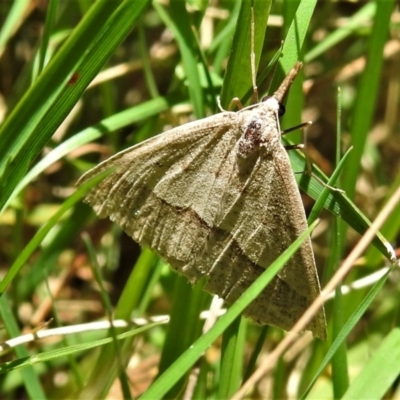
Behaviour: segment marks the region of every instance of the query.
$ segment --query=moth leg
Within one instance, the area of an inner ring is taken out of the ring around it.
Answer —
[[[312,174],[312,170],[310,160],[304,144],[295,144],[293,145],[288,145],[284,146],[287,151],[292,150],[298,149],[302,149],[305,156],[307,169],[306,172],[310,177]],[[312,121],[309,121],[305,122],[285,130],[281,131],[281,136],[294,131],[300,129],[306,128],[312,124]],[[303,141],[306,142],[306,137],[303,130]]]
[[[284,147],[287,151],[299,149],[305,150],[305,145],[303,144],[295,144],[291,145],[285,145]]]
[[[221,112],[225,112],[226,110],[222,107],[221,100],[220,96],[217,96],[217,105]]]
[[[333,191],[338,192],[342,194],[343,194],[347,193],[343,190],[339,188],[334,187],[329,185],[320,178],[315,174],[311,171],[310,174],[312,176],[322,185],[327,188]]]
[[[228,111],[231,111],[234,107],[235,106],[240,110],[244,108],[239,98],[237,97],[236,97],[232,99],[229,104],[228,107]],[[227,110],[225,110],[222,106],[220,96],[218,96],[217,99],[217,105],[221,112],[226,112]]]
[[[288,133],[292,132],[296,130],[305,128],[311,125],[312,125],[312,121],[309,121],[305,122],[295,126],[282,131],[281,132],[281,136],[282,136]]]
[[[235,105],[239,110],[243,109],[243,106],[239,98],[238,97],[234,97],[230,102],[228,108],[228,110],[232,110],[234,107]]]
[[[343,194],[346,192],[341,189],[331,186],[326,183],[320,178],[315,174],[312,172],[312,168],[309,156],[305,145],[303,144],[295,144],[291,145],[286,145],[284,146],[287,151],[293,150],[300,149],[302,150],[305,156],[307,169],[304,172],[308,174],[310,176],[312,176],[320,183],[325,187],[329,188],[330,190],[338,192]],[[284,131],[280,134],[284,134],[289,132],[296,128],[296,127],[295,127],[288,130]],[[300,126],[296,126],[299,127],[302,125],[298,125]]]

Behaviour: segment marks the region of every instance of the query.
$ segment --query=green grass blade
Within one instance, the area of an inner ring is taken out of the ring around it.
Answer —
[[[39,60],[38,69],[37,73],[40,74],[43,70],[45,65],[46,55],[54,25],[56,21],[56,15],[59,4],[58,0],[49,0],[49,7],[47,11],[46,16],[42,39],[40,46],[39,55]]]
[[[78,201],[71,209],[64,214],[61,221],[58,221],[56,225],[56,235],[49,235],[44,239],[46,243],[41,242],[40,246],[41,250],[40,254],[36,257],[34,262],[24,271],[24,279],[18,280],[18,284],[14,289],[18,298],[22,299],[29,298],[47,277],[51,275],[58,266],[58,260],[67,247],[73,245],[75,238],[79,237],[85,223],[89,218],[91,211],[88,206]],[[49,236],[51,236],[51,240],[47,240]],[[21,253],[25,252],[25,247]]]
[[[233,98],[237,97],[246,101],[245,95],[252,86],[251,76],[252,75],[250,59],[251,55],[251,6],[253,3],[255,23],[254,27],[255,33],[254,42],[254,46],[256,57],[256,71],[258,68],[259,60],[264,41],[267,21],[271,4],[271,0],[246,0],[242,2],[237,22],[236,27],[223,84],[220,96],[222,108],[226,109]]]
[[[0,57],[3,53],[6,45],[14,33],[17,29],[22,17],[27,11],[30,6],[30,0],[18,0],[20,1],[9,2],[10,9],[6,15],[6,17],[2,24],[0,32]]]
[[[200,313],[210,300],[210,296],[202,290],[201,285],[197,285],[193,288],[188,283],[186,278],[179,275],[175,277],[175,284],[173,292],[173,299],[172,310],[159,366],[159,371],[158,376],[162,375],[178,358],[201,334],[204,321],[198,318]],[[187,377],[183,375],[182,379],[169,389],[166,398],[176,398],[183,391],[186,384]]]
[[[286,73],[292,68],[295,63],[301,59],[303,45],[312,16],[314,12],[317,1],[315,0],[304,0],[299,3],[294,19],[290,25],[289,29],[284,41],[282,49],[282,56],[280,60],[280,64],[283,70],[275,74],[272,86],[277,88]]]
[[[21,334],[16,317],[14,313],[7,295],[5,294],[0,297],[0,312],[2,323],[7,332],[10,337],[16,337]],[[32,398],[47,399],[46,394],[41,384],[38,376],[31,365],[22,371],[21,371],[23,382],[27,392]],[[29,357],[28,349],[23,346],[18,346],[14,349],[16,356],[20,359],[25,359]],[[8,372],[8,362],[4,364],[0,364],[0,373],[2,372],[5,364],[7,369],[3,372]]]
[[[164,22],[169,28],[173,32],[181,53],[182,61],[188,81],[188,89],[195,116],[202,119],[205,115],[203,90],[201,86],[197,60],[198,48],[198,44],[190,25],[190,17],[187,12],[185,2],[180,0],[172,0],[170,6],[171,17],[170,17],[161,4],[154,2],[153,5]]]
[[[314,205],[312,210],[309,215],[308,220],[309,224],[315,221],[318,217],[323,208],[324,205],[327,201],[329,194],[332,190],[328,187],[324,187],[320,195],[317,199]],[[340,161],[332,175],[328,180],[327,185],[334,186],[345,165],[347,159],[352,149],[349,149]]]
[[[231,397],[238,389],[242,380],[243,362],[245,335],[247,321],[243,317],[239,317],[224,331],[222,339],[220,369],[219,384],[217,398],[223,399]]]
[[[396,328],[392,330],[372,356],[370,360],[365,366],[361,372],[354,381],[342,398],[342,400],[361,399],[365,398],[374,399],[382,399],[393,384],[397,381],[400,374],[400,329]]]
[[[332,374],[333,392],[335,398],[341,398],[349,386],[349,375],[347,357],[347,349],[346,342],[343,341],[335,353],[332,358]],[[331,273],[326,277],[326,281],[331,278],[338,268],[344,251],[344,243],[340,224],[343,222],[335,215],[332,228],[332,254],[328,260],[328,269]],[[335,295],[332,306],[332,338],[336,338],[339,334],[343,327],[345,319],[345,306],[341,286],[340,284],[335,290]],[[337,95],[337,121],[336,144],[335,164],[339,166],[341,162],[342,148],[342,101],[341,92],[339,88]]]
[[[134,312],[139,306],[141,302],[141,298],[146,289],[146,285],[153,270],[153,266],[157,260],[157,256],[150,250],[144,249],[137,260],[125,285],[115,310],[115,318],[129,320]],[[111,343],[106,345],[102,348],[100,353],[94,353],[86,362],[91,365],[89,377],[88,375],[85,386],[78,396],[80,399],[96,398],[104,398],[109,391],[111,386],[120,372],[121,365],[116,365],[115,347]],[[126,364],[132,351],[132,342],[134,338],[130,338],[124,342],[121,352],[124,358],[119,364]]]
[[[243,377],[243,381],[246,381],[251,375],[254,371],[256,366],[257,359],[261,352],[262,352],[262,348],[267,337],[270,327],[268,326],[264,326],[261,330],[257,339],[257,341],[250,358]]]
[[[350,18],[345,26],[338,29],[334,31],[329,35],[322,40],[311,49],[304,57],[304,61],[308,63],[314,60],[342,41],[349,36],[353,34],[354,31],[359,29],[362,24],[370,20],[375,14],[377,7],[377,2],[369,2],[357,12]]]
[[[123,392],[124,399],[130,399],[130,394],[127,388],[129,387],[128,378],[123,367],[124,367],[124,362],[122,353],[121,345],[118,339],[117,329],[112,325],[113,315],[113,309],[111,300],[105,288],[104,279],[102,276],[101,270],[94,247],[89,237],[86,233],[82,236],[91,262],[91,268],[97,283],[100,289],[100,294],[102,299],[102,303],[107,315],[109,321],[111,325],[109,332],[112,341],[109,345],[114,347],[115,353],[115,357],[119,365],[119,378]]]

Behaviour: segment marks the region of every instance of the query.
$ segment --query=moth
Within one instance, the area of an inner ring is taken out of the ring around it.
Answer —
[[[282,100],[302,65],[297,62],[274,94],[261,102],[236,111],[223,111],[215,115],[180,126],[160,134],[115,155],[84,174],[77,184],[81,184],[108,169],[113,167],[113,172],[87,194],[86,200],[100,218],[108,217],[119,225],[134,241],[155,251],[177,272],[186,276],[193,284],[203,277],[208,277],[206,290],[223,298],[228,304],[232,304],[251,284],[307,227],[305,212],[286,149],[282,146],[279,119]],[[259,324],[269,324],[289,331],[320,292],[320,287],[311,242],[308,238],[275,278],[247,308],[243,313]],[[326,336],[325,315],[323,308],[306,328],[323,340]]]

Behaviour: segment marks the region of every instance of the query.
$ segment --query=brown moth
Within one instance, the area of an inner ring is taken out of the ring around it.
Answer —
[[[226,111],[170,130],[116,154],[82,176],[78,185],[111,167],[115,170],[90,191],[85,200],[101,218],[108,217],[119,225],[137,242],[154,250],[178,272],[194,283],[204,276],[209,277],[205,289],[220,296],[229,304],[233,303],[253,282],[307,227],[305,212],[287,153],[282,143],[278,114],[282,100],[301,67],[301,63],[296,63],[273,96],[235,112]],[[243,313],[259,324],[273,325],[289,331],[320,292],[320,287],[310,239],[308,239],[273,280]],[[307,327],[317,338],[326,338],[326,324],[323,308]]]

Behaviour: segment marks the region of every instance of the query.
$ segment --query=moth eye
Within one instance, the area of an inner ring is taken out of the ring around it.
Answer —
[[[279,117],[282,117],[285,113],[286,110],[284,105],[281,103],[279,103],[279,107],[278,112]]]

